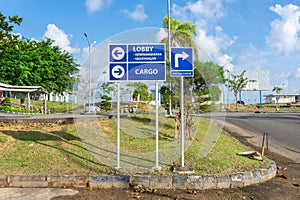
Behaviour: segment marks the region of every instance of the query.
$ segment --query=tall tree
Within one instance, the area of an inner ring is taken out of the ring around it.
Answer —
[[[53,92],[62,93],[67,90],[72,90],[73,83],[76,81],[74,76],[78,70],[74,59],[71,54],[65,51],[62,51],[60,47],[53,45],[53,40],[47,39],[39,42],[28,40],[20,40],[16,48],[7,48],[2,54],[2,61],[0,64],[1,69],[3,70],[0,76],[0,81],[10,84],[19,85],[26,85],[30,86],[37,85],[43,86],[48,92]]]
[[[168,48],[169,47],[177,47],[175,46],[184,47],[189,47],[193,48],[196,59],[198,59],[198,52],[196,47],[196,43],[194,42],[194,38],[197,34],[197,30],[195,25],[190,22],[185,22],[181,23],[180,21],[176,19],[170,18],[170,28],[169,25],[169,20],[168,16],[165,16],[163,20],[163,28],[168,29],[170,29],[171,34],[170,37],[170,45],[168,45],[169,43],[169,39],[167,38],[162,39],[161,42],[166,43]],[[185,112],[183,113],[185,117],[186,128],[191,128],[192,126],[191,121],[192,123],[191,117],[189,114],[191,111],[192,105],[191,101],[186,98],[185,99]],[[172,91],[171,87],[169,90],[165,88],[164,87],[164,92],[169,91],[169,103],[173,101],[174,101],[174,96],[172,95],[176,93]],[[170,82],[171,80],[173,87],[175,84],[175,87],[179,85],[178,80],[178,79],[173,78],[172,80],[170,77]],[[191,130],[187,130],[186,133],[186,137],[190,137]],[[190,85],[186,86],[183,87],[189,90],[192,89]],[[177,124],[180,120],[181,121],[179,114],[177,118]],[[171,51],[169,50],[171,49],[167,48],[167,52]],[[165,95],[164,99],[167,96]]]
[[[103,93],[102,92],[101,99],[102,99],[101,104],[101,108],[105,110],[106,112],[112,109],[112,105],[111,100],[112,100],[111,93],[115,91],[115,87],[114,83],[110,82],[106,82],[101,85]]]
[[[278,103],[280,96],[279,95],[283,89],[284,88],[277,86],[273,86],[275,87],[271,90],[276,92],[276,111],[280,110],[279,109],[278,107]]]
[[[170,33],[171,31],[170,40],[170,46],[173,47],[179,46],[182,47],[192,47],[196,56],[197,59],[198,57],[198,52],[196,47],[196,43],[194,41],[194,36],[196,36],[197,32],[196,26],[190,22],[184,22],[182,23],[178,20],[171,17],[170,20]],[[172,91],[172,88],[169,88],[170,85],[168,86],[165,85],[160,92],[163,96],[166,104],[167,102],[166,98],[170,98],[168,103],[172,102],[172,106],[175,100],[176,102],[175,92]],[[178,80],[177,78],[171,78],[168,71],[170,68],[169,66],[167,69],[167,78],[171,81],[174,86]],[[165,16],[163,20],[163,28],[168,29],[169,27],[168,20],[168,16]],[[169,48],[168,41],[169,43],[168,37],[161,39],[161,42],[166,44],[167,48],[167,54],[169,51],[168,46]],[[170,61],[167,61],[168,66],[169,65]],[[166,105],[164,106],[170,106],[168,105],[170,104]],[[168,94],[165,92],[169,92]]]
[[[151,101],[152,99],[152,94],[148,91],[149,89],[147,85],[145,83],[137,82],[138,83],[134,83],[134,88],[135,88],[133,92],[132,98],[138,101],[138,100],[143,101]]]
[[[249,82],[256,82],[256,80],[251,80],[246,77],[244,77],[246,71],[245,70],[239,74],[231,74],[231,76],[228,80],[227,78],[227,85],[233,92],[235,97],[236,103],[236,112],[238,108],[237,106],[238,98],[238,93],[244,89]]]
[[[62,93],[67,90],[72,90],[73,84],[76,81],[74,76],[78,71],[76,61],[71,54],[54,45],[52,40],[46,39],[39,42],[38,41],[25,39],[21,40],[19,36],[12,34],[13,29],[15,24],[20,25],[23,19],[16,16],[6,18],[1,12],[0,14],[0,66],[1,70],[0,77],[0,82],[17,85],[26,85],[30,86],[37,85],[43,86],[48,92],[53,92]]]
[[[190,22],[184,22],[182,23],[178,20],[171,17],[170,20],[170,25],[171,37],[170,39],[171,47],[181,46],[182,47],[192,47],[196,56],[197,60],[198,58],[198,52],[196,47],[196,43],[195,43],[193,38],[197,35],[197,30],[195,25]],[[168,20],[168,16],[165,16],[163,20],[163,28],[168,29],[169,27]],[[163,38],[161,42],[168,44],[168,37],[164,38]],[[166,51],[169,51],[168,47]]]
[[[21,18],[16,15],[11,17],[12,16],[8,16],[8,18],[5,16],[0,12],[0,54],[7,48],[9,47],[13,47],[14,46],[16,42],[18,42],[19,35],[12,34],[13,28],[14,30],[14,25],[16,25],[20,26],[23,20],[23,18]]]
[[[199,106],[198,106],[201,110],[200,106],[202,103],[210,101],[218,101],[220,98],[221,90],[220,92],[219,86],[220,84],[224,84],[226,80],[224,76],[224,71],[223,67],[220,66],[210,61],[211,62],[201,62],[197,59],[194,63],[195,68],[194,73],[194,77],[190,78],[188,78],[188,81],[192,84],[193,90],[193,94],[198,100]],[[206,107],[204,106],[203,110]]]

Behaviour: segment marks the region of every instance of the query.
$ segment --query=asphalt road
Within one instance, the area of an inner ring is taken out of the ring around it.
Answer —
[[[210,117],[213,119],[218,119],[237,126],[261,137],[262,139],[264,132],[268,133],[270,141],[278,147],[281,147],[292,152],[294,155],[294,160],[300,161],[300,113],[238,113],[214,113],[210,115],[205,114],[206,117]]]

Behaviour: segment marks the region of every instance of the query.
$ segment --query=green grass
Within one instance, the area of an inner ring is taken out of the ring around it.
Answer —
[[[1,153],[0,162],[0,174],[85,174],[89,175],[96,174],[111,174],[115,173],[110,167],[100,163],[88,150],[86,146],[88,140],[82,141],[78,134],[78,127],[76,128],[74,124],[63,125],[51,124],[32,124],[24,125],[0,124],[0,149]],[[246,171],[268,166],[270,162],[267,158],[262,161],[252,160],[246,157],[236,156],[237,152],[248,151],[249,149],[223,132],[214,136],[219,130],[213,127],[209,129],[210,123],[207,119],[201,118],[194,118],[194,123],[197,128],[197,134],[194,136],[191,144],[185,153],[185,163],[192,166],[197,174],[203,175],[208,174],[231,173]],[[121,118],[121,149],[135,153],[142,153],[152,151],[155,147],[155,136],[154,115],[132,115],[130,118]],[[175,141],[174,136],[174,120],[160,115],[159,134],[159,147],[163,149],[169,142]],[[116,144],[116,121],[114,118],[110,119],[99,119],[97,123],[105,133],[109,141]],[[206,148],[204,140],[215,144],[213,149],[209,150],[207,155],[203,157],[199,156],[202,150]],[[159,174],[173,174],[169,171],[169,167],[165,167]],[[177,159],[174,163],[169,163],[170,167],[172,164],[179,165],[181,159]],[[91,132],[86,132],[86,136],[94,137]],[[80,122],[88,126],[88,122]],[[212,138],[206,137],[213,134]]]
[[[281,103],[279,104],[278,105],[279,109],[280,110],[276,111],[276,104],[263,104],[261,109],[259,104],[253,105],[244,105],[238,104],[238,112],[299,112],[300,110],[300,103],[295,104],[287,105],[287,103]],[[236,108],[235,104],[230,104],[230,108],[229,110],[228,108],[229,106],[227,105],[226,104],[227,111],[236,112]]]
[[[70,102],[59,102],[47,101],[47,108],[50,109],[50,113],[59,113],[72,112],[78,110],[81,112],[83,111],[82,104],[74,104]],[[30,102],[34,109],[39,110],[42,105],[43,107],[43,101],[41,100],[31,100]],[[20,103],[20,99],[10,98],[10,100],[12,104],[12,106],[18,108],[21,106]]]

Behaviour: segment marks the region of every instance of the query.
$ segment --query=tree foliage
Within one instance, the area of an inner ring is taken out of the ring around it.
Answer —
[[[227,85],[229,88],[229,89],[233,91],[235,97],[236,103],[236,111],[237,109],[237,105],[238,97],[237,99],[238,93],[238,92],[242,91],[246,86],[249,82],[256,82],[256,80],[251,80],[246,77],[244,77],[246,71],[245,70],[239,74],[231,74],[231,76],[227,81]]]
[[[194,41],[193,37],[197,35],[197,30],[195,25],[190,22],[184,22],[182,23],[178,20],[171,17],[170,20],[170,33],[171,31],[170,46],[173,47],[177,46],[186,47],[192,47],[196,56],[197,59],[198,57],[198,52],[196,47],[196,43]],[[167,29],[169,28],[168,21],[168,16],[165,16],[163,20],[163,28]],[[167,37],[161,40],[162,43],[168,44],[168,37]],[[168,47],[167,50],[168,52]]]
[[[12,34],[13,28],[15,26],[8,24],[13,23],[20,25],[23,19],[16,16],[12,17],[7,21],[5,16],[0,13],[0,36],[1,40],[0,47],[0,65],[1,71],[0,78],[0,82],[16,85],[25,85],[30,86],[39,85],[45,88],[49,92],[53,92],[62,93],[67,90],[72,90],[72,86],[75,81],[74,75],[78,72],[77,65],[73,57],[70,53],[63,51],[59,46],[55,46],[53,40],[47,39],[40,41],[31,40],[25,39],[21,40],[18,36]]]
[[[276,98],[276,110],[278,111],[279,110],[278,105],[279,97],[280,99],[279,95],[283,89],[284,88],[277,86],[273,86],[275,87],[271,90],[274,91],[275,91],[277,95]]]
[[[193,48],[194,53],[195,57],[194,66],[194,77],[189,78],[185,77],[185,85],[184,85],[186,97],[191,96],[190,98],[196,97],[199,104],[203,102],[214,100],[219,100],[220,95],[220,91],[218,85],[225,83],[224,72],[223,67],[219,66],[212,62],[200,62],[199,59],[197,47],[193,37],[197,35],[197,29],[195,25],[190,22],[185,22],[181,23],[179,20],[171,18],[170,20],[171,40],[171,47],[179,46],[180,47],[189,47]],[[163,103],[168,104],[167,98],[172,97],[172,105],[179,105],[179,100],[178,96],[174,91],[174,87],[177,91],[179,88],[179,82],[177,78],[171,78],[172,82],[172,89],[169,89],[167,85],[161,88],[161,93],[163,97]],[[169,28],[168,23],[168,16],[166,16],[163,21],[163,28]],[[164,38],[161,42],[168,44],[168,38]]]
[[[135,88],[133,92],[133,96],[132,94],[133,99],[142,101],[146,101],[148,102],[152,100],[152,94],[148,92],[149,88],[148,87],[145,83],[138,82],[130,84],[130,86],[133,86]]]
[[[17,35],[12,34],[13,28],[14,30],[14,25],[16,25],[20,26],[23,20],[23,18],[20,18],[17,16],[16,15],[12,17],[10,17],[9,15],[8,20],[6,16],[4,16],[0,11],[0,55],[6,48],[13,47],[18,40],[19,36]]]
[[[283,90],[283,88],[278,86],[273,86],[275,87],[271,90],[274,91],[278,94]]]
[[[103,83],[101,86],[103,93],[101,96],[101,109],[105,110],[106,112],[112,109],[112,105],[111,100],[112,100],[111,93],[115,91],[115,87],[113,82],[105,82],[107,83]]]

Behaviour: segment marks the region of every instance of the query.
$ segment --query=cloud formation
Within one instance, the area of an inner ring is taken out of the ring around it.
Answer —
[[[280,53],[291,54],[300,49],[300,7],[296,6],[297,5],[290,4],[283,6],[277,4],[274,6],[270,6],[270,10],[276,13],[280,17],[271,22],[271,29],[268,36],[266,38],[266,42],[271,48],[275,48],[279,54]]]
[[[67,35],[64,31],[60,29],[54,24],[48,24],[47,29],[43,36],[44,38],[48,38],[54,40],[54,44],[61,47],[63,51],[64,50],[67,51],[70,53],[79,53],[80,51],[80,49],[78,48],[72,48],[71,46],[70,37],[72,36]]]
[[[220,25],[216,25],[218,20],[226,15],[226,10],[223,5],[226,0],[199,0],[193,3],[187,2],[185,6],[181,7],[175,4],[172,5],[172,10],[174,17],[178,19],[183,22],[186,21],[190,21],[196,25],[198,29],[198,33],[195,39],[198,46],[204,49],[204,50],[210,58],[216,61],[218,65],[226,66],[227,69],[232,70],[233,66],[231,63],[232,59],[229,55],[222,52],[235,43],[237,37],[235,36],[231,37],[224,33],[222,28]]]
[[[109,6],[111,4],[112,0],[86,0],[86,3],[85,4],[88,11],[89,12],[95,12],[106,6]]]
[[[296,78],[300,78],[300,68],[297,68],[297,71],[295,76]]]
[[[197,26],[203,27],[207,27],[212,21],[216,22],[219,19],[224,16],[226,12],[224,8],[223,7],[223,0],[199,0],[193,3],[189,2],[187,2],[185,6],[181,7],[175,4],[172,5],[172,12],[174,16],[178,17],[182,20],[184,21],[188,21],[192,19],[196,21],[197,22]]]
[[[142,4],[138,4],[135,8],[134,11],[125,10],[121,11],[124,13],[130,18],[136,21],[142,22],[148,18],[148,16],[145,12],[144,7]]]

